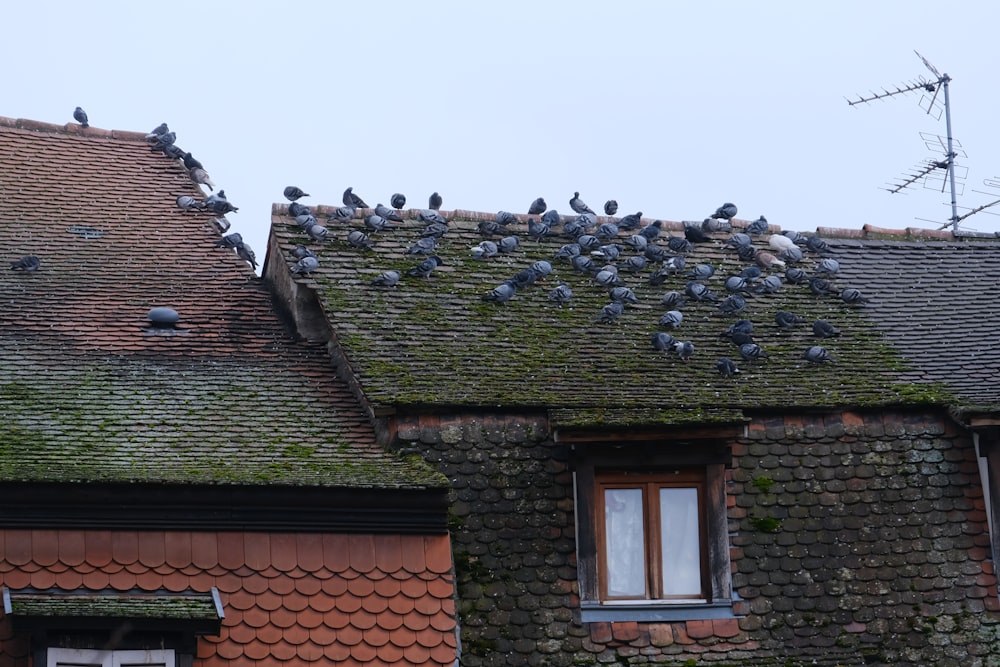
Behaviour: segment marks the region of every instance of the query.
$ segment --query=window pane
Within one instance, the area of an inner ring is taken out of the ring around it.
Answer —
[[[661,522],[663,589],[664,596],[702,597],[701,577],[701,556],[697,488],[660,488],[660,510]]]
[[[642,490],[638,489],[604,489],[604,498],[607,580],[609,597],[646,597],[646,578]]]

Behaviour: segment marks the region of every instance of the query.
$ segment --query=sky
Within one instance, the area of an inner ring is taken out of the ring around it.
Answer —
[[[942,227],[951,217],[949,192],[917,182],[898,195],[883,189],[944,151],[928,148],[920,134],[946,137],[945,116],[925,113],[926,96],[920,91],[852,107],[846,99],[934,77],[914,50],[949,77],[953,137],[960,143],[958,215],[1000,198],[1000,134],[997,130],[996,26],[1000,24],[1000,3],[990,0],[951,3],[919,0],[612,2],[444,1],[284,2],[78,2],[39,0],[5,7],[4,64],[0,115],[66,124],[79,104],[95,127],[146,132],[165,121],[240,210],[227,217],[262,259],[274,202],[282,202],[285,185],[297,185],[312,195],[301,203],[338,205],[348,185],[372,206],[401,191],[410,207],[425,208],[431,191],[441,192],[445,209],[524,212],[537,196],[567,215],[574,191],[595,210],[615,198],[621,211],[667,220],[701,220],[726,201],[735,203],[743,220],[763,216],[783,229]],[[963,231],[1000,232],[1000,205],[962,221]]]

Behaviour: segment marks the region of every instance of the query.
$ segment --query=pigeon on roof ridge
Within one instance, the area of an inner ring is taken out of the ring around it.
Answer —
[[[283,193],[284,197],[291,202],[294,202],[303,197],[308,197],[310,195],[297,186],[289,185],[284,188]]]
[[[394,193],[390,198],[390,205],[394,208],[398,210],[404,207],[406,203],[406,198],[404,194],[398,193]]]
[[[587,206],[579,196],[579,192],[574,192],[573,196],[569,201],[570,208],[575,212],[579,214],[589,213],[594,215],[594,211]]]
[[[368,205],[357,195],[353,193],[353,187],[347,187],[343,194],[342,200],[344,205],[356,208],[368,208]]]
[[[545,212],[547,208],[547,205],[543,197],[539,197],[534,200],[529,207],[528,212],[529,215],[539,215]]]
[[[440,210],[443,203],[443,199],[439,193],[435,191],[429,196],[428,201],[428,208],[436,211]]]
[[[82,128],[89,128],[89,120],[87,115],[85,111],[78,105],[73,112],[73,118],[80,124]]]

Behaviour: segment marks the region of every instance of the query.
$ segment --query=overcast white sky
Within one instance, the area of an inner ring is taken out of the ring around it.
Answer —
[[[945,135],[945,123],[923,112],[918,92],[852,109],[844,98],[932,75],[914,54],[915,48],[951,79],[953,133],[969,156],[957,162],[968,169],[958,213],[1000,198],[1000,190],[983,184],[1000,178],[997,76],[998,1],[681,2],[547,2],[512,0],[485,2],[79,2],[41,0],[12,4],[4,9],[2,115],[65,124],[79,104],[96,127],[148,131],[164,120],[177,132],[177,144],[193,152],[241,211],[228,217],[262,259],[272,202],[282,201],[282,187],[295,183],[313,195],[302,202],[338,204],[348,184],[372,205],[402,191],[413,207],[425,207],[429,192],[440,191],[448,208],[523,212],[538,195],[564,213],[574,190],[595,209],[614,197],[624,212],[671,220],[701,220],[726,200],[738,204],[741,218],[766,217],[783,228],[810,231],[822,226],[936,227],[949,219],[948,194],[911,185],[908,195],[892,195],[879,188],[936,154],[926,148],[918,132]],[[1000,216],[981,213],[962,223],[967,230],[1000,231]]]

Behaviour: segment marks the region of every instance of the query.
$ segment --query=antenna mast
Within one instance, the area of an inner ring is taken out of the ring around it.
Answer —
[[[889,189],[890,193],[897,193],[939,168],[947,169],[947,181],[950,186],[951,215],[949,222],[953,227],[953,234],[958,232],[958,223],[969,215],[959,217],[957,210],[955,163],[956,154],[954,150],[951,120],[949,86],[951,79],[946,73],[942,74],[925,58],[919,52],[914,51],[935,78],[931,82],[921,77],[902,86],[898,86],[893,90],[883,89],[881,93],[872,92],[870,96],[860,96],[855,100],[847,99],[849,107],[919,90],[934,94],[927,106],[927,115],[932,112],[939,91],[943,90],[945,119],[946,123],[946,153],[943,160],[930,161],[915,173],[908,174],[902,182]]]

